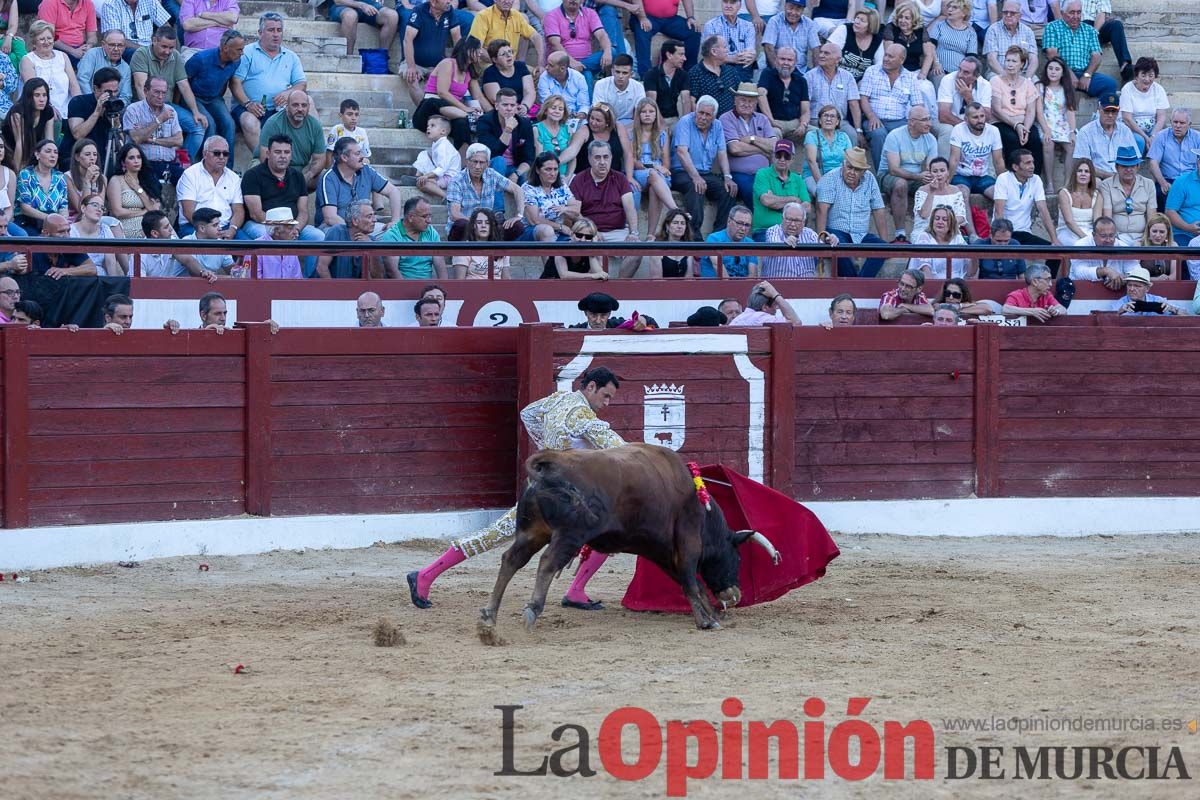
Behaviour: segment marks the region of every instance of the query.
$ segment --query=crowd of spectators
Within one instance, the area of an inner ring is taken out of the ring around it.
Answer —
[[[1200,139],[1185,108],[1172,108],[1153,57],[1134,58],[1108,0],[762,0],[728,1],[701,26],[690,0],[565,0],[553,9],[533,0],[454,4],[443,0],[386,7],[371,0],[334,0],[327,9],[353,52],[359,23],[377,26],[381,48],[400,38],[401,74],[416,106],[412,120],[429,142],[414,162],[410,198],[374,167],[358,101],[346,97],[333,126],[322,126],[280,13],[263,13],[252,38],[239,31],[237,0],[105,0],[42,0],[22,45],[0,60],[3,162],[0,210],[10,212],[6,234],[97,238],[427,242],[441,241],[707,241],[717,245],[906,243],[962,247],[970,243],[1188,246],[1200,231]],[[269,257],[256,259],[260,277],[504,278],[513,274],[507,256]],[[825,266],[814,256],[752,256],[731,252],[717,256],[614,259],[611,276],[796,278],[818,276]],[[1052,276],[1097,281],[1119,292],[1135,267],[1164,278],[1184,276],[1170,259],[1150,261],[1130,257],[1047,261]],[[249,267],[232,258],[172,253],[142,256],[144,275],[243,276]],[[130,258],[97,252],[84,258],[57,257],[53,276],[126,274]],[[1014,277],[1028,273],[1025,260],[958,258],[948,264],[953,278]],[[611,274],[589,257],[547,259],[542,277],[604,280]],[[883,259],[825,258],[839,277],[876,276]],[[944,275],[947,259],[913,254],[908,267],[926,278]],[[232,159],[239,136],[257,161],[237,169]],[[1120,83],[1099,70],[1106,44],[1117,61]],[[1079,112],[1084,95],[1097,99],[1094,120]],[[446,205],[446,226],[433,225],[433,204]],[[654,34],[668,37],[651,54]],[[391,224],[377,221],[383,203]]]

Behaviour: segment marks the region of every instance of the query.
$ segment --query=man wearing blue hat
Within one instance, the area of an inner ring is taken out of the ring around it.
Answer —
[[[1100,182],[1098,187],[1102,200],[1103,213],[1112,218],[1116,226],[1118,243],[1122,246],[1135,247],[1140,246],[1151,215],[1155,213],[1157,206],[1154,183],[1148,178],[1138,175],[1138,167],[1143,162],[1136,148],[1127,146],[1118,148],[1114,163],[1116,174]]]
[[[1116,173],[1115,160],[1119,148],[1125,147],[1138,148],[1134,133],[1126,126],[1117,122],[1120,100],[1115,93],[1110,92],[1099,98],[1100,110],[1096,118],[1079,129],[1072,157],[1076,161],[1085,157],[1092,160],[1097,178],[1101,179],[1110,177]]]
[[[1172,224],[1176,243],[1181,246],[1188,246],[1200,233],[1200,147],[1192,152],[1198,157],[1196,169],[1179,176],[1172,185],[1166,199],[1165,212]]]

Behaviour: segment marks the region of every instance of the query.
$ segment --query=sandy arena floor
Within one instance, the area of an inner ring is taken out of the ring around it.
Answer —
[[[130,568],[65,569],[33,574],[31,583],[0,583],[0,769],[4,798],[569,798],[665,796],[665,769],[638,783],[619,782],[602,771],[595,741],[604,715],[623,705],[640,705],[660,719],[723,721],[721,699],[735,695],[746,704],[741,720],[806,720],[801,703],[813,695],[827,702],[827,731],[843,719],[848,696],[873,698],[862,718],[870,721],[926,719],[937,733],[937,778],[931,781],[847,781],[691,781],[689,797],[1200,797],[1200,735],[1187,732],[950,733],[942,720],[951,717],[1084,717],[1195,720],[1200,713],[1200,535],[1126,538],[937,540],[870,536],[837,536],[843,554],[825,579],[766,606],[740,610],[722,632],[698,633],[689,617],[626,613],[617,602],[633,570],[631,557],[613,558],[591,586],[610,608],[594,615],[550,606],[534,634],[517,624],[534,575],[530,567],[513,582],[501,614],[507,647],[484,647],[475,636],[475,620],[495,577],[497,553],[467,563],[436,584],[434,609],[420,613],[409,605],[403,575],[441,549],[431,542],[347,551],[278,552],[260,556],[168,559]],[[947,745],[1006,745],[1010,778],[1014,745],[1179,745],[1192,780],[1084,781],[945,780]],[[499,704],[517,704],[516,767],[529,770],[555,747],[549,733],[562,723],[578,723],[590,732],[592,778],[496,777],[502,761]],[[408,643],[391,649],[373,646],[371,630],[381,616],[397,623]],[[566,586],[564,577],[551,588],[555,604]]]

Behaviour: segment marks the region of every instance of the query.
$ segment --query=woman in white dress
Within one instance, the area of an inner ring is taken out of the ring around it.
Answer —
[[[1058,193],[1058,213],[1059,217],[1056,233],[1060,244],[1064,246],[1072,246],[1078,241],[1091,234],[1093,221],[1102,215],[1102,197],[1097,188],[1097,182],[1092,161],[1087,158],[1080,158],[1075,164],[1065,186]]]
[[[1166,90],[1158,83],[1159,67],[1155,58],[1140,57],[1134,66],[1135,80],[1125,84],[1120,93],[1120,115],[1125,125],[1132,130],[1143,155],[1147,153],[1154,136],[1166,127],[1170,106]]]
[[[914,237],[928,229],[932,213],[937,207],[946,207],[952,209],[956,222],[956,229],[965,225],[969,235],[974,236],[974,229],[963,187],[952,185],[948,161],[940,156],[931,159],[928,169],[931,175],[930,183],[922,185],[915,193],[912,233]]]
[[[20,75],[23,82],[35,77],[39,77],[46,81],[50,88],[50,103],[61,118],[67,119],[67,107],[69,99],[80,94],[75,72],[64,52],[54,49],[55,26],[39,19],[30,24],[28,39],[32,47],[31,51],[22,58],[20,64]]]
[[[966,243],[959,232],[952,211],[948,207],[940,206],[933,211],[928,230],[913,237],[912,245],[939,245],[965,247]],[[909,269],[920,270],[929,280],[935,277],[946,277],[946,257],[929,254],[924,254],[910,258]],[[966,278],[976,277],[978,269],[976,260],[956,257],[951,259],[951,277]]]

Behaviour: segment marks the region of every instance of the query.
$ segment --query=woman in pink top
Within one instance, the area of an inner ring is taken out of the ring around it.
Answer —
[[[471,142],[471,123],[482,111],[476,106],[470,106],[463,100],[469,92],[474,99],[482,96],[476,75],[483,53],[479,40],[468,35],[458,41],[449,57],[442,60],[430,74],[425,90],[424,98],[414,112],[412,122],[415,130],[424,131],[430,116],[440,115],[449,120],[451,125],[450,139],[455,146],[460,149]]]
[[[992,91],[992,108],[996,126],[1000,133],[1004,152],[1009,153],[1021,148],[1031,150],[1035,161],[1035,174],[1043,174],[1044,153],[1038,123],[1041,117],[1041,95],[1031,80],[1022,74],[1029,56],[1020,46],[1012,45],[1005,53],[1002,73],[992,78],[990,84]]]

